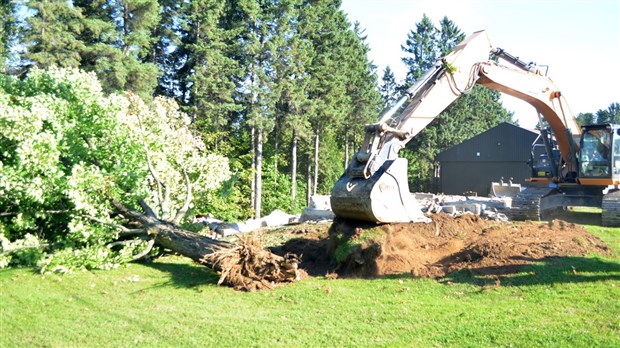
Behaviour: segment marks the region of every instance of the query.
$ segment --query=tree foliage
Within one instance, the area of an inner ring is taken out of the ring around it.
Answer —
[[[224,157],[204,153],[204,143],[192,133],[188,116],[181,112],[174,101],[162,97],[146,102],[133,93],[106,95],[95,75],[72,69],[51,69],[45,71],[34,69],[23,82],[2,76],[0,95],[0,143],[3,150],[0,161],[0,233],[12,240],[34,235],[50,242],[55,253],[41,265],[46,270],[53,270],[54,265],[62,268],[73,262],[75,266],[91,268],[109,268],[132,256],[136,244],[115,251],[105,246],[117,238],[119,233],[128,230],[114,213],[114,202],[130,208],[142,209],[162,220],[179,224],[191,206],[192,197],[215,189],[229,177],[228,161]]]
[[[600,109],[593,113],[580,113],[577,117],[577,121],[580,125],[603,124],[620,124],[620,103],[614,102],[609,105],[606,109]]]
[[[80,68],[84,70],[96,72],[106,91],[130,90],[143,96],[151,95],[156,86],[160,71],[155,63],[147,61],[147,57],[154,60],[152,53],[158,38],[151,35],[160,21],[160,6],[156,0],[94,1],[74,1],[53,0],[37,2],[24,2],[24,6],[33,14],[27,18],[24,36],[25,51],[22,57],[25,63],[32,63],[41,69],[55,66]]]
[[[45,68],[53,66],[66,67],[76,67],[80,66],[82,59],[81,55],[86,47],[85,42],[81,41],[78,36],[84,31],[84,18],[80,9],[68,5],[67,1],[55,0],[56,1],[33,2],[27,4],[35,14],[27,19],[28,25],[24,39],[27,47],[24,58],[40,68]]]
[[[383,73],[381,87],[380,85],[380,90],[384,108],[388,107],[394,104],[398,99],[398,85],[395,79],[395,77],[390,67],[387,65]]]
[[[19,23],[20,19],[17,15],[17,3],[11,0],[0,0],[0,72],[3,72],[9,64],[9,60],[13,57],[12,50],[19,33]]]

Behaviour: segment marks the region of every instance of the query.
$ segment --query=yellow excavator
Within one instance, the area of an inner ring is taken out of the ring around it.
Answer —
[[[383,223],[402,222],[428,222],[409,190],[407,175],[407,160],[398,156],[399,151],[447,107],[477,84],[511,95],[528,103],[536,109],[540,123],[547,121],[550,131],[543,134],[546,154],[546,170],[535,170],[528,184],[513,195],[511,208],[505,212],[514,220],[538,220],[550,212],[570,206],[593,206],[602,208],[602,224],[620,227],[620,126],[610,124],[579,127],[558,87],[533,63],[526,63],[502,49],[493,46],[486,32],[482,30],[472,34],[441,59],[414,84],[398,102],[381,116],[377,123],[365,126],[365,138],[360,150],[355,153],[344,173],[332,189],[330,201],[334,214],[339,217]]]

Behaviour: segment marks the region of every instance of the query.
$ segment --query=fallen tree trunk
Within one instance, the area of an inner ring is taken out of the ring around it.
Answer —
[[[216,240],[191,232],[184,230],[177,226],[150,216],[128,209],[116,201],[115,206],[123,216],[131,220],[139,222],[146,227],[148,235],[154,240],[155,244],[187,257],[220,273],[219,285],[227,285],[239,290],[251,291],[271,288],[280,283],[292,282],[299,279],[298,258],[294,255],[279,256],[265,250],[257,239],[245,238],[238,244],[234,244]]]

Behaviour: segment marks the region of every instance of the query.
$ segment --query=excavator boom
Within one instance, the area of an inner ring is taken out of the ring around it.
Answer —
[[[336,216],[382,223],[399,222],[418,222],[429,221],[422,213],[409,190],[407,175],[407,160],[398,156],[398,152],[413,138],[459,97],[470,90],[476,83],[512,95],[529,103],[548,121],[554,132],[561,150],[562,158],[569,171],[577,171],[575,155],[577,146],[575,141],[580,135],[580,130],[568,108],[563,102],[560,93],[551,80],[535,69],[492,45],[485,30],[472,34],[441,59],[408,90],[403,98],[391,109],[380,117],[379,122],[365,127],[365,137],[362,147],[353,157],[344,173],[334,186],[331,193],[331,206]],[[512,67],[502,66],[490,59],[491,53],[510,62]],[[404,111],[399,112],[404,104]]]

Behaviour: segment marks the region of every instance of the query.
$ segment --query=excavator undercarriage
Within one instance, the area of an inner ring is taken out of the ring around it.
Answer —
[[[556,216],[558,212],[562,212],[569,207],[600,207],[602,212],[601,217],[601,225],[606,226],[620,226],[620,190],[614,189],[610,190],[606,187],[585,187],[578,185],[573,185],[573,187],[565,186],[560,189],[545,186],[533,187],[524,187],[522,191],[512,196],[511,207],[504,212],[510,219],[519,221],[528,220],[536,221],[550,219]]]

